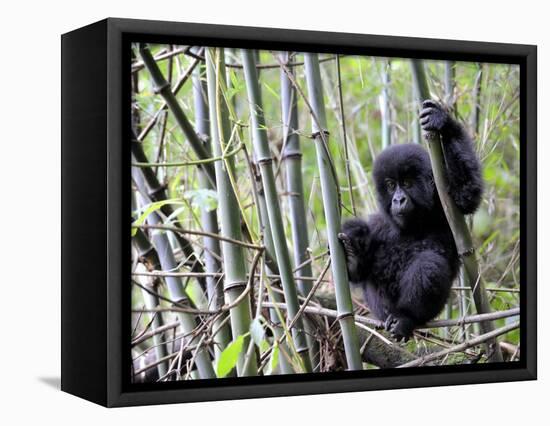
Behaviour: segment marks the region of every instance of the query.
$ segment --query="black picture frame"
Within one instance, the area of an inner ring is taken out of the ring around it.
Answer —
[[[536,379],[537,205],[536,195],[537,139],[537,46],[525,45],[353,34],[121,19],[110,18],[63,35],[62,40],[62,367],[61,388],[65,391],[108,407],[199,401],[450,385]],[[187,44],[279,50],[308,51],[380,56],[519,64],[520,68],[520,151],[521,349],[521,360],[512,364],[494,364],[427,367],[399,370],[393,369],[251,378],[201,380],[141,385],[129,383],[129,353],[126,329],[129,330],[130,232],[129,198],[130,174],[129,133],[130,129],[129,84],[130,42]]]

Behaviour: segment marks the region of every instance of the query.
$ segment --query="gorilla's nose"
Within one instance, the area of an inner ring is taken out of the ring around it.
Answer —
[[[406,203],[407,199],[404,195],[400,195],[393,198],[393,204],[398,207],[404,207],[404,206]]]

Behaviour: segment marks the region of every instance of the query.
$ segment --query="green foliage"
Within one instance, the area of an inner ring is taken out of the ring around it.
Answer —
[[[181,202],[177,200],[170,199],[151,203],[145,207],[143,211],[140,215],[132,224],[132,228],[131,233],[132,237],[136,235],[137,229],[145,223],[145,221],[150,214],[159,210],[165,205],[172,204],[181,204]]]
[[[257,347],[261,349],[265,340],[265,332],[260,319],[261,318],[257,317],[251,323],[250,328],[250,332],[252,339],[256,345]]]
[[[211,211],[216,209],[218,204],[218,199],[217,194],[214,190],[206,189],[198,189],[194,190],[189,190],[184,192],[183,195],[184,198],[190,200],[193,207],[204,209],[207,211]]]
[[[240,335],[232,342],[225,348],[221,354],[216,367],[216,374],[218,378],[222,378],[227,376],[233,369],[236,365],[243,348],[246,335]]]

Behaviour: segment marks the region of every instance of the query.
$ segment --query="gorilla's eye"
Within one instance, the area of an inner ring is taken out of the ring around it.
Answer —
[[[394,181],[390,179],[386,179],[386,186],[389,191],[394,191],[396,186],[395,182]]]
[[[408,188],[412,187],[413,183],[412,179],[408,178],[405,178],[402,182],[403,189],[404,188]]]

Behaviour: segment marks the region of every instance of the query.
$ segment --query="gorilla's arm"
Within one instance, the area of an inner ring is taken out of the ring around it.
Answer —
[[[363,282],[367,279],[367,275],[371,272],[373,259],[373,254],[379,242],[387,238],[384,231],[387,227],[383,216],[379,214],[371,214],[367,221],[358,218],[354,218],[347,221],[342,225],[342,230],[338,237],[343,245],[346,256],[347,265],[349,280],[356,284]]]
[[[483,182],[481,174],[481,165],[474,151],[472,140],[465,128],[458,122],[439,104],[430,100],[423,101],[420,122],[424,131],[436,131],[441,134],[443,150],[445,158],[447,174],[449,185],[449,193],[463,214],[470,214],[476,211],[480,203],[483,190]]]
[[[349,280],[355,283],[364,281],[369,270],[368,265],[371,256],[370,251],[372,243],[372,234],[369,229],[368,223],[361,219],[356,218],[345,222],[342,227],[342,232],[337,235],[342,243],[345,251]]]

